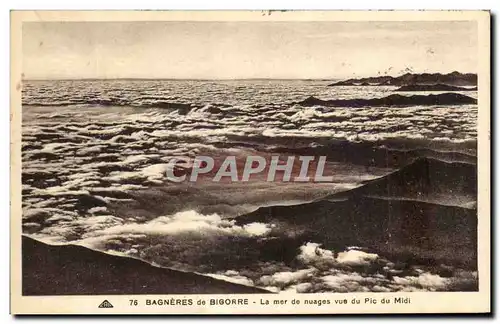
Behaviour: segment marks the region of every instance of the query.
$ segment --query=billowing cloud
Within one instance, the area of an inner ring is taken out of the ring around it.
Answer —
[[[348,250],[350,251],[340,252],[336,261],[343,264],[350,265],[367,265],[374,261],[378,258],[377,254],[362,252],[364,251],[354,250]]]
[[[158,217],[148,222],[140,224],[134,223],[123,224],[106,228],[101,230],[93,231],[87,234],[87,237],[98,237],[104,235],[114,235],[128,233],[156,235],[181,235],[187,232],[203,235],[226,235],[249,236],[262,236],[268,234],[271,230],[270,225],[259,223],[252,223],[242,226],[235,225],[235,220],[223,219],[218,214],[204,215],[191,210],[177,213],[171,216],[164,216]]]

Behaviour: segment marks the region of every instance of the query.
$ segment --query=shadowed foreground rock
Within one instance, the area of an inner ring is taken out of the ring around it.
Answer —
[[[75,245],[62,245],[58,246],[48,245],[30,238],[23,236],[22,241],[22,285],[23,295],[75,295],[98,294],[183,294],[268,293],[268,291],[231,283],[192,273],[187,273],[170,269],[156,267],[136,259],[111,255]]]

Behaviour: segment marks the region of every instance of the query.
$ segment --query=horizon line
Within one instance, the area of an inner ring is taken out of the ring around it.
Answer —
[[[104,78],[30,78],[22,79],[22,81],[94,81],[117,80],[126,80],[151,81],[155,80],[172,81],[243,81],[247,80],[262,81],[272,80],[281,81],[330,81],[367,78],[373,78],[386,76],[397,77],[407,74],[440,74],[444,75],[453,73],[466,74],[479,74],[475,72],[461,72],[455,70],[446,73],[438,72],[412,72],[400,73],[396,75],[390,75],[388,74],[372,76],[357,76],[335,77],[311,78],[234,78],[173,78],[161,77],[155,78],[144,77]]]
[[[155,78],[134,78],[127,77],[123,78],[65,78],[43,79],[45,78],[22,79],[22,81],[91,81],[114,80],[157,80],[180,81],[230,81],[253,80],[308,80],[325,81],[329,81],[341,79],[337,77],[335,78],[167,78],[163,77]]]

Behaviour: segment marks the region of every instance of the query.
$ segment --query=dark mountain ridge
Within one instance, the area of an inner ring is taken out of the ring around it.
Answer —
[[[370,196],[389,197],[393,197],[419,200],[429,196],[442,195],[464,195],[472,197],[477,196],[477,168],[474,164],[454,162],[444,162],[439,160],[428,158],[419,158],[412,163],[402,168],[383,177],[366,182],[363,186],[344,192],[332,196],[337,197]]]
[[[295,103],[305,107],[317,106],[336,107],[351,107],[355,108],[360,107],[385,107],[398,106],[402,107],[407,106],[415,106],[420,105],[424,106],[441,105],[453,105],[476,104],[478,100],[461,94],[451,93],[442,93],[444,94],[430,95],[418,95],[406,96],[395,94],[380,98],[368,99],[345,99],[323,100],[316,98],[312,96],[302,101]]]
[[[420,85],[429,84],[442,84],[458,86],[477,86],[477,74],[469,73],[462,73],[455,71],[447,74],[435,73],[425,73],[419,74],[407,73],[396,77],[388,76],[384,76],[361,78],[354,78],[341,81],[328,85],[330,86],[347,86],[388,85],[395,86],[412,85],[416,84]]]
[[[253,212],[236,218],[239,224],[255,222],[271,223],[288,232],[304,233],[307,240],[323,244],[326,248],[341,251],[348,246],[357,246],[368,247],[377,253],[390,259],[406,260],[406,262],[431,265],[452,264],[471,269],[477,269],[477,210],[473,208],[464,208],[459,206],[426,201],[425,196],[438,196],[451,190],[450,195],[474,195],[476,191],[475,184],[474,165],[455,163],[448,163],[424,158],[386,176],[369,182],[358,188],[325,197],[310,203],[291,206],[279,206],[263,207]]]
[[[404,85],[393,91],[410,91],[414,92],[421,91],[477,91],[477,87],[469,88],[455,86],[444,84],[421,84],[423,85],[416,84],[413,84],[409,85]]]

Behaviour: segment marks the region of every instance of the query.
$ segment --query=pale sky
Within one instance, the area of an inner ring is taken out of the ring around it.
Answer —
[[[407,67],[416,72],[478,72],[477,22],[444,22],[85,22],[35,22],[23,24],[23,72],[26,79],[129,78],[163,78],[224,79],[247,78],[289,78],[293,79],[374,76],[381,74],[400,75]]]

